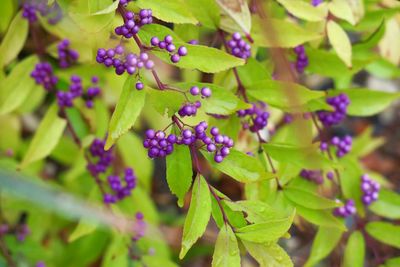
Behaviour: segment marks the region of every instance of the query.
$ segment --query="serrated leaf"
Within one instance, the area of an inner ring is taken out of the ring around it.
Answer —
[[[2,83],[2,88],[0,92],[0,114],[5,114],[11,112],[20,106],[25,100],[33,89],[42,90],[41,88],[35,88],[35,81],[31,78],[29,74],[32,68],[38,61],[37,56],[32,56],[23,60],[14,67],[11,72]]]
[[[361,232],[359,231],[354,231],[350,236],[348,240],[344,254],[344,260],[343,267],[363,267],[364,265],[365,249],[365,241],[363,236]]]
[[[194,182],[193,186],[192,197],[189,210],[184,224],[183,230],[182,245],[179,257],[181,260],[185,256],[188,251],[192,246],[203,234],[206,229],[209,219],[211,215],[211,202],[208,184],[202,176],[198,176]]]
[[[303,267],[310,267],[315,265],[323,259],[330,254],[330,253],[336,246],[340,240],[343,232],[336,228],[320,227],[314,240],[312,246],[310,255],[307,261]]]
[[[345,93],[350,99],[350,104],[347,110],[349,115],[358,116],[370,116],[379,113],[385,109],[395,100],[400,98],[400,93],[390,93],[382,91],[368,89],[362,88],[356,89],[334,90],[329,92],[329,95],[337,95],[341,93]]]
[[[167,22],[180,24],[184,23],[197,24],[198,22],[191,12],[189,12],[189,8],[186,3],[182,0],[171,0],[167,1],[163,0],[139,0],[134,3],[138,6],[143,9],[144,8],[151,9],[154,16],[162,20]]]
[[[189,53],[185,56],[180,58],[180,62],[176,63],[171,62],[169,53],[154,50],[153,53],[161,59],[166,62],[175,66],[186,69],[196,69],[208,73],[215,73],[219,72],[235,67],[245,64],[244,60],[233,56],[221,50],[215,48],[199,45],[192,45],[184,43],[180,43],[176,42],[175,45],[178,47],[184,45],[187,49]]]
[[[231,228],[231,227],[224,224],[219,233],[217,239],[213,256],[212,265],[214,267],[241,267],[240,260],[240,253],[236,237]]]
[[[180,83],[173,85],[187,92],[193,86],[197,86],[200,88],[204,87],[208,87],[212,90],[212,94],[210,97],[203,99],[199,99],[199,97],[194,97],[188,94],[189,99],[194,101],[198,100],[202,102],[202,107],[207,113],[214,114],[225,115],[229,115],[239,110],[244,109],[250,108],[251,106],[240,99],[230,91],[220,86],[209,83],[205,83],[190,82],[186,83]]]
[[[377,240],[378,240],[383,243],[397,248],[400,248],[400,227],[399,225],[395,225],[387,222],[369,222],[366,226],[365,230],[366,228],[367,233]]]
[[[246,216],[246,220],[252,223],[260,223],[275,219],[279,217],[279,213],[269,205],[261,201],[251,200],[245,200],[243,201],[235,201],[237,202],[229,201],[224,201],[232,210],[245,212]]]
[[[275,176],[271,173],[267,173],[264,169],[260,162],[255,158],[244,153],[238,151],[234,149],[231,149],[230,154],[220,163],[216,163],[213,159],[213,155],[207,152],[202,151],[202,153],[212,166],[216,168],[220,171],[230,176],[236,180],[245,183],[259,181],[267,179],[271,179]]]
[[[66,121],[58,117],[58,109],[57,105],[53,104],[48,110],[37,129],[34,136],[24,157],[21,163],[20,168],[24,168],[30,164],[36,161],[44,158],[49,155],[54,148],[55,148],[63,133],[66,125]]]
[[[278,2],[284,6],[287,10],[289,12],[293,15],[301,19],[303,19],[309,21],[320,21],[325,20],[328,11],[326,5],[321,5],[317,7],[312,6],[310,3],[301,1],[285,0],[277,0],[277,2]]]
[[[106,151],[114,144],[116,140],[130,129],[135,123],[144,105],[145,101],[146,90],[141,90],[143,91],[136,90],[134,84],[136,80],[134,77],[128,77],[124,85],[123,90],[118,101],[113,114],[110,121],[107,139],[105,147]]]
[[[204,26],[212,29],[216,29],[218,27],[220,19],[219,8],[215,1],[213,0],[186,0],[187,5],[189,6],[191,11],[200,23]]]
[[[295,214],[295,210],[290,217],[282,219],[278,219],[272,220],[267,222],[254,224],[243,227],[236,230],[236,235],[241,239],[247,241],[258,243],[263,243],[273,241],[278,239],[284,235],[289,229],[293,221],[294,216]]]
[[[303,147],[296,146],[283,144],[264,144],[263,146],[265,151],[275,160],[279,162],[289,163],[307,169],[319,169],[330,170],[336,165],[323,156],[319,151],[317,146],[313,146]]]
[[[318,209],[316,210],[324,209],[328,209],[340,206],[337,202],[326,198],[324,198],[315,193],[304,190],[298,187],[290,186],[286,187],[285,187],[283,191],[286,198],[287,198],[291,201],[297,204],[310,209]]]
[[[179,110],[182,104],[185,100],[184,95],[177,92],[176,92],[165,90],[164,91],[153,89],[155,90],[146,90],[147,98],[146,96],[147,103],[151,105],[154,109],[162,115],[163,115],[167,112],[170,117]]]
[[[23,47],[27,38],[29,25],[27,20],[22,17],[22,10],[16,14],[9,27],[7,32],[2,41],[0,47],[0,67],[8,64],[14,59],[15,59]]]
[[[347,66],[348,67],[352,68],[352,49],[350,41],[346,33],[337,23],[332,20],[330,20],[327,24],[327,30],[328,38],[333,48],[336,52],[339,57]]]
[[[288,82],[278,81],[268,79],[252,83],[252,84],[246,87],[246,91],[248,95],[258,100],[266,103],[276,108],[288,111],[292,110],[296,110],[300,109],[310,101],[314,99],[317,99],[323,96],[323,92],[314,91],[307,89],[307,88],[297,84]]]
[[[345,20],[350,23],[350,24],[355,25],[356,21],[350,5],[348,1],[344,0],[333,0],[328,4],[329,10],[335,17]]]
[[[279,47],[288,48],[295,47],[309,41],[320,39],[322,38],[322,35],[318,32],[303,28],[295,24],[285,20],[275,19],[271,19],[267,20],[272,24],[267,26],[279,31],[279,34],[271,36],[266,36],[262,28],[265,27],[265,23],[256,19],[253,23],[253,28],[251,36],[252,36],[256,45],[263,47]]]
[[[341,230],[342,231],[346,231],[346,228],[343,222],[333,215],[331,211],[329,210],[315,210],[306,208],[301,206],[297,206],[296,209],[298,214],[302,217],[307,221],[313,224],[323,227],[328,227],[337,228]]]
[[[288,255],[285,250],[281,248],[278,244],[272,243],[268,243],[262,244],[244,241],[242,242],[249,253],[260,265],[260,267],[292,267],[293,263]]]
[[[166,165],[167,171],[166,177],[170,191],[178,197],[178,205],[182,208],[184,197],[190,188],[192,181],[192,162],[190,152],[188,146],[175,146],[174,152],[166,158]]]
[[[250,33],[252,25],[250,11],[246,0],[217,0],[217,4],[220,6],[222,11],[232,20],[237,24],[242,31],[246,33]],[[224,24],[220,25],[223,26]]]
[[[372,203],[369,207],[370,210],[376,214],[383,217],[391,219],[400,219],[400,194],[385,189],[381,189],[379,192],[379,196],[378,200]]]

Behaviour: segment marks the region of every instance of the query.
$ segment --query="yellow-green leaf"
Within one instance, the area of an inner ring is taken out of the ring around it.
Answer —
[[[299,18],[302,19],[309,21],[320,21],[325,20],[325,19],[327,15],[327,6],[325,5],[320,5],[317,7],[312,6],[310,3],[302,1],[284,0],[276,0],[285,7],[290,13]]]
[[[241,267],[240,260],[240,253],[237,240],[235,235],[232,230],[231,227],[224,224],[219,233],[217,239],[213,256],[212,265],[214,267]]]
[[[352,49],[350,41],[346,33],[337,23],[332,20],[330,20],[327,24],[327,32],[329,40],[332,46],[341,60],[349,67],[352,67]]]

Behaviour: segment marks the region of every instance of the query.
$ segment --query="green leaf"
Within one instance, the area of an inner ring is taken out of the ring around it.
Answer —
[[[400,266],[400,257],[394,257],[396,258],[392,258],[385,261],[385,265],[382,267],[396,267]],[[378,266],[381,267],[383,266]]]
[[[400,93],[390,93],[382,91],[373,90],[361,88],[356,89],[334,90],[329,92],[329,95],[337,95],[341,93],[345,93],[349,97],[350,101],[350,105],[348,107],[348,114],[355,116],[369,116],[374,115],[379,113],[388,107],[392,102],[400,97]]]
[[[300,85],[293,83],[280,81],[270,80],[269,79],[256,82],[246,87],[246,91],[248,95],[260,101],[262,101],[274,107],[288,111],[295,109],[299,109],[301,106],[306,105],[310,100],[317,99],[323,96],[323,92],[313,91],[306,88]]]
[[[238,25],[240,29],[246,33],[250,33],[251,27],[251,16],[250,11],[248,5],[246,1],[235,1],[219,0],[215,0],[220,7],[222,11],[228,18],[223,21],[221,21],[221,25],[222,29],[229,31],[233,25],[228,25],[225,23],[233,23]]]
[[[191,82],[187,83],[180,83],[173,85],[179,88],[184,89],[182,91],[188,92],[192,86],[197,86],[200,88],[204,87],[208,87],[212,90],[212,94],[209,98],[201,99],[192,96],[188,94],[189,99],[194,100],[192,101],[200,100],[202,104],[202,108],[208,113],[210,114],[229,115],[239,110],[244,109],[250,108],[251,106],[240,99],[230,91],[220,86],[209,83],[204,83]]]
[[[252,36],[256,45],[263,47],[281,47],[286,48],[295,47],[309,41],[320,39],[323,37],[320,33],[303,28],[295,24],[285,20],[277,19],[271,19],[267,21],[272,23],[269,27],[279,30],[279,34],[277,34],[272,37],[266,35],[263,28],[265,23],[255,20],[253,23]]]
[[[64,131],[66,125],[66,121],[58,117],[58,107],[54,103],[48,110],[45,116],[38,127],[20,166],[20,168],[24,168],[35,161],[40,160],[48,156],[58,143]]]
[[[213,160],[213,156],[209,152],[202,151],[202,153],[212,166],[236,180],[245,183],[258,181],[268,179],[273,179],[273,173],[267,173],[264,169],[260,162],[254,157],[248,155],[244,153],[238,151],[234,149],[231,149],[230,153],[221,163],[217,163]]]
[[[123,90],[120,97],[113,114],[110,122],[107,139],[105,147],[106,151],[114,144],[117,139],[128,131],[135,123],[144,105],[145,101],[145,90],[140,91],[135,89],[134,82],[135,84],[135,77],[128,77],[124,85]]]
[[[304,266],[305,267],[310,267],[315,265],[331,253],[336,246],[340,240],[343,232],[337,228],[321,227],[318,230],[317,234],[312,245],[310,256]]]
[[[97,227],[96,224],[90,223],[86,220],[81,220],[69,237],[68,240],[68,242],[72,242],[95,231]]]
[[[19,107],[25,100],[33,89],[42,90],[41,88],[35,88],[35,80],[31,78],[29,74],[33,67],[38,61],[37,56],[32,56],[25,59],[19,63],[13,68],[11,72],[3,82],[1,91],[0,92],[0,114],[5,114],[13,111]]]
[[[151,186],[151,181],[153,173],[154,168],[153,161],[149,158],[147,153],[147,149],[143,147],[143,140],[137,135],[133,133],[127,133],[120,138],[117,143],[118,152],[119,152],[126,166],[129,166],[133,168],[138,178],[139,184],[148,191],[150,190]]]
[[[164,38],[167,35],[171,35],[173,38],[174,42],[182,43],[184,42],[174,31],[169,28],[159,24],[153,24],[148,24],[141,27],[139,33],[138,31],[138,35],[143,43],[147,45],[151,45],[151,38],[155,36],[156,36],[160,39]]]
[[[329,210],[315,210],[306,208],[301,206],[297,206],[296,209],[298,214],[302,217],[307,221],[313,224],[323,227],[330,227],[339,229],[342,231],[346,231],[346,227],[343,222],[333,215],[331,211]]]
[[[266,243],[262,244],[244,241],[242,242],[249,253],[260,265],[260,267],[292,267],[293,263],[288,255],[285,250],[281,248],[278,244],[272,243]]]
[[[351,24],[354,25],[356,24],[355,18],[351,7],[348,1],[344,0],[333,0],[328,4],[329,10],[335,17],[345,20]]]
[[[115,11],[117,9],[119,2],[117,1],[112,2],[111,4],[104,8],[94,13],[91,14],[93,15],[99,15],[108,14]]]
[[[166,112],[170,117],[177,112],[180,108],[185,99],[183,94],[177,92],[164,90],[164,91],[159,90],[155,89],[146,90],[147,97],[146,95],[147,104],[149,104],[158,112],[163,116]]]
[[[240,260],[240,253],[236,237],[231,228],[231,227],[224,224],[219,233],[217,239],[213,256],[212,265],[214,267],[241,267]]]
[[[347,35],[343,29],[335,22],[333,20],[329,20],[327,24],[327,32],[329,40],[332,46],[341,60],[349,67],[352,67],[352,49],[350,41]]]
[[[14,2],[12,1],[4,1],[2,6],[0,20],[0,34],[2,35],[5,30],[7,29],[10,22],[14,13]]]
[[[272,77],[271,73],[266,67],[267,63],[264,63],[260,62],[253,58],[248,58],[245,65],[237,67],[237,71],[239,76],[242,83],[246,88],[251,85],[258,81],[269,79]]]
[[[28,35],[28,31],[29,25],[27,20],[22,17],[22,10],[16,14],[9,27],[7,32],[2,41],[0,47],[0,67],[8,64],[17,57],[17,56],[22,49],[24,45]]]
[[[325,198],[322,197],[317,194],[312,192],[306,191],[298,187],[290,186],[286,187],[285,187],[283,191],[286,198],[287,198],[291,201],[297,204],[310,209],[318,209],[316,210],[324,209],[328,209],[340,206],[340,204],[335,201]]]
[[[247,241],[258,243],[263,243],[276,240],[283,236],[289,229],[293,221],[294,216],[295,214],[295,210],[290,217],[282,219],[278,219],[272,220],[267,222],[254,224],[243,227],[236,230],[236,235],[241,239]]]
[[[361,134],[356,137],[353,141],[351,152],[353,154],[357,156],[358,157],[362,157],[367,155],[372,152],[379,147],[384,144],[385,140],[383,137],[373,137],[372,135],[372,131],[373,131],[372,127],[368,127],[368,128],[364,130]]]
[[[164,21],[172,23],[180,24],[184,23],[197,24],[198,22],[191,12],[189,12],[189,8],[185,1],[181,0],[171,0],[167,1],[161,0],[139,0],[134,3],[138,6],[143,9],[143,8],[152,9],[153,15],[158,18]]]
[[[199,45],[191,45],[189,44],[176,42],[175,45],[178,47],[183,45],[187,48],[188,52],[187,56],[182,57],[178,63],[173,63],[171,62],[169,53],[154,50],[153,53],[161,59],[166,62],[173,65],[181,68],[192,69],[196,69],[203,72],[210,73],[215,73],[219,72],[235,67],[245,64],[244,60],[233,56],[221,50],[215,48]]]
[[[313,146],[303,147],[296,146],[283,144],[264,144],[263,147],[266,152],[275,160],[279,162],[289,163],[306,169],[318,169],[331,170],[335,164],[330,161],[321,154],[317,146]]]
[[[189,6],[191,11],[198,20],[202,25],[203,26],[213,29],[215,29],[218,27],[220,19],[219,8],[215,1],[213,0],[186,0],[187,5]]]
[[[114,235],[113,239],[110,242],[103,256],[101,267],[116,266],[129,266],[129,257],[127,257],[127,256],[129,252],[129,246],[127,241],[125,237],[121,235]]]
[[[185,256],[188,251],[192,246],[203,234],[206,229],[209,219],[211,215],[211,202],[208,184],[202,176],[198,176],[194,182],[192,194],[192,198],[187,216],[184,225],[183,230],[182,245],[179,257],[181,259]]]
[[[141,259],[145,265],[145,266],[150,267],[161,267],[159,266],[166,267],[177,267],[179,266],[172,261],[168,259],[162,257],[158,257],[150,255],[144,255]]]
[[[348,240],[346,248],[344,254],[344,262],[343,267],[363,267],[364,265],[365,249],[365,241],[363,236],[361,232],[359,231],[354,231],[350,236]]]
[[[224,201],[232,210],[245,212],[246,216],[246,220],[252,223],[260,223],[275,219],[279,217],[279,213],[269,205],[261,201],[255,200],[245,200],[243,201],[235,201],[237,202],[229,201]]]
[[[301,1],[283,0],[277,0],[277,2],[278,2],[284,6],[287,10],[289,12],[296,17],[309,21],[321,21],[325,20],[327,15],[327,10],[328,12],[326,5],[321,5],[317,7],[312,6],[310,3]]]
[[[398,248],[400,248],[400,227],[399,225],[395,225],[387,222],[371,222],[366,225],[366,229],[367,233],[377,240],[385,244]]]
[[[190,187],[192,182],[192,162],[190,152],[188,146],[175,146],[174,153],[170,155],[166,158],[166,162],[167,174],[166,178],[171,192],[175,194],[178,198],[178,204],[181,208],[183,205],[184,198]]]
[[[379,192],[379,196],[378,200],[369,206],[369,209],[376,214],[383,217],[391,219],[400,219],[400,194],[385,189],[381,189]]]

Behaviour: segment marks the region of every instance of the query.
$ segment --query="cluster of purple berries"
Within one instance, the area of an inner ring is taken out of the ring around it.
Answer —
[[[151,45],[155,47],[159,47],[160,49],[165,50],[169,52],[171,56],[170,58],[171,62],[176,63],[180,62],[180,58],[186,56],[188,53],[188,49],[184,46],[180,46],[177,50],[176,47],[173,43],[173,37],[170,35],[166,35],[162,41],[160,41],[158,37],[155,37],[155,36],[151,38]]]
[[[230,51],[230,53],[236,57],[240,58],[245,59],[249,58],[251,55],[251,46],[243,40],[241,34],[237,32],[236,32],[232,34],[232,38],[227,42],[227,46],[229,47]]]
[[[323,1],[324,0],[311,0],[311,4],[314,6],[316,6],[320,5]]]
[[[136,34],[137,34],[142,26],[147,24],[151,24],[153,21],[152,14],[152,10],[150,9],[141,9],[137,15],[136,14],[136,17],[134,13],[129,11],[124,14],[124,24],[115,28],[115,33],[120,36],[122,36],[126,38],[131,38]]]
[[[38,14],[39,12],[41,16],[45,16],[50,15],[50,17],[48,17],[48,22],[51,24],[55,24],[61,19],[62,15],[61,10],[58,4],[56,3],[54,4],[50,7],[48,6],[46,1],[42,0],[43,1],[34,1],[30,0],[32,1],[26,1],[22,6],[23,11],[22,12],[22,16],[30,22],[28,23],[33,23],[37,21],[38,19],[37,13]]]
[[[16,239],[21,242],[25,241],[27,235],[28,235],[31,233],[29,228],[27,224],[25,223],[15,225],[15,227],[10,226],[9,224],[4,223],[0,225],[0,237],[1,237],[7,234],[15,234]]]
[[[136,235],[132,236],[132,241],[137,241],[142,237],[145,235],[146,228],[146,224],[144,221],[144,217],[143,213],[139,212],[137,212],[135,216],[136,221],[133,227],[133,232],[134,230],[135,234]]]
[[[96,177],[98,174],[106,172],[107,169],[111,164],[114,157],[113,156],[112,149],[111,149],[107,151],[104,150],[105,141],[100,139],[95,139],[92,143],[89,148],[90,155],[94,158],[97,159],[97,163],[92,163],[88,162],[87,167],[87,168],[92,175]]]
[[[379,195],[380,188],[380,184],[378,182],[374,181],[370,178],[368,174],[363,174],[361,177],[361,189],[363,193],[362,200],[363,203],[368,206],[369,205],[378,199]]]
[[[127,6],[129,2],[133,1],[131,0],[119,0],[119,5],[123,6]]]
[[[268,123],[268,119],[270,115],[266,110],[267,106],[268,105],[262,102],[258,102],[260,103],[253,103],[251,108],[243,110],[239,110],[237,113],[238,117],[245,118],[247,117],[246,121],[242,123],[244,129],[248,129],[252,132],[256,132],[261,130],[266,127]]]
[[[330,144],[336,147],[336,155],[339,159],[340,158],[344,156],[350,152],[352,147],[352,137],[348,135],[347,135],[342,138],[336,136],[331,139]],[[325,151],[329,149],[329,144],[326,142],[321,142],[320,147],[321,151]]]
[[[309,62],[308,58],[303,45],[300,45],[296,47],[295,46],[294,51],[296,55],[296,61],[295,66],[298,73],[300,74],[304,73],[304,69],[308,66]]]
[[[342,93],[336,96],[327,98],[326,102],[334,108],[334,112],[324,111],[318,111],[317,114],[320,121],[326,126],[331,126],[339,123],[346,117],[347,111],[347,107],[350,103],[350,100],[346,94]]]
[[[194,103],[188,102],[190,103],[184,103],[182,107],[179,109],[178,113],[181,117],[190,116],[195,116],[197,113],[197,108],[198,110],[201,106],[201,102],[199,101],[195,101]],[[198,96],[200,93],[202,98],[207,98],[211,96],[212,92],[210,88],[208,87],[202,87],[201,89],[197,86],[192,86],[189,91],[191,95],[196,96]]]
[[[41,85],[48,91],[50,91],[54,89],[58,81],[58,78],[54,75],[52,66],[48,63],[46,62],[43,62],[36,64],[35,68],[31,73],[31,77],[35,79],[36,83],[37,84]]]
[[[92,86],[88,88],[86,95],[83,95],[83,88],[82,81],[80,77],[76,75],[71,75],[71,83],[68,91],[63,91],[59,90],[56,94],[58,105],[63,108],[64,107],[72,107],[74,99],[82,96],[86,101],[86,105],[89,109],[93,107],[93,99],[100,94],[101,90],[97,85],[98,77],[93,76],[91,80],[92,82]]]
[[[79,56],[78,52],[70,48],[70,43],[68,39],[63,39],[58,45],[58,50],[59,64],[61,68],[67,68],[78,60]]]
[[[219,129],[213,126],[210,130],[211,137],[207,136],[206,131],[208,127],[207,123],[204,121],[193,127],[194,131],[190,129],[185,129],[181,131],[181,135],[178,137],[171,133],[167,138],[164,131],[155,131],[151,129],[146,132],[146,138],[143,143],[144,147],[148,149],[148,154],[150,158],[165,157],[173,152],[174,144],[181,145],[192,145],[197,141],[201,141],[205,145],[208,152],[213,152],[215,162],[220,163],[230,152],[230,148],[232,148],[234,144],[233,140],[227,136],[219,134]]]
[[[317,184],[322,184],[324,181],[322,173],[320,170],[308,170],[304,169],[300,172],[300,176],[308,180]]]
[[[107,179],[109,186],[113,192],[114,193],[108,193],[104,195],[104,202],[107,204],[116,203],[116,202],[121,200],[130,195],[131,195],[131,191],[136,187],[137,176],[136,178],[134,171],[130,168],[126,168],[125,170],[125,174],[124,178],[125,186],[123,184],[119,175],[110,175]]]
[[[142,68],[151,69],[154,67],[154,62],[149,59],[149,55],[143,51],[139,56],[132,53],[127,54],[124,58],[122,55],[124,54],[124,48],[119,45],[114,49],[110,49],[106,50],[101,48],[97,51],[96,61],[101,64],[103,64],[107,67],[114,67],[117,75],[122,75],[126,71],[130,75],[134,74]]]
[[[355,214],[356,213],[356,209],[354,200],[350,199],[348,199],[344,206],[340,207],[334,209],[333,214],[338,217],[342,217],[345,218]]]

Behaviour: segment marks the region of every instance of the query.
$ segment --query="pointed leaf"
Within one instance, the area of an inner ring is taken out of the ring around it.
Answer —
[[[7,32],[2,41],[0,47],[0,67],[8,64],[14,59],[15,59],[23,47],[27,38],[29,25],[27,20],[22,17],[22,10],[16,14],[9,27]]]
[[[283,0],[276,0],[285,7],[290,13],[299,18],[302,19],[309,21],[320,21],[325,20],[325,19],[327,15],[327,6],[325,5],[321,5],[317,7],[312,6],[310,3],[301,1]]]
[[[285,196],[286,197],[291,201],[297,204],[307,208],[314,209],[328,209],[340,206],[337,202],[320,196],[317,194],[312,192],[306,191],[298,187],[291,186],[287,186],[283,191]]]
[[[123,90],[116,106],[110,122],[107,139],[105,147],[106,151],[113,145],[118,138],[129,130],[135,123],[144,105],[145,101],[145,90],[140,91],[135,89],[134,82],[135,84],[135,77],[128,77],[124,85]]]
[[[179,257],[181,260],[185,256],[188,251],[192,246],[203,234],[206,229],[208,223],[211,215],[211,200],[208,185],[204,178],[202,176],[198,176],[194,182],[192,194],[192,198],[187,216],[184,225],[183,230],[182,245]]]
[[[212,263],[212,267],[241,267],[240,260],[240,253],[236,237],[231,228],[231,227],[224,224],[219,233],[215,246]]]
[[[58,107],[54,103],[48,110],[45,116],[38,127],[20,166],[22,168],[24,168],[31,163],[44,158],[50,154],[52,150],[56,147],[64,131],[66,125],[66,121],[58,117]]]
[[[347,35],[343,29],[337,23],[332,20],[330,20],[327,24],[327,31],[329,40],[332,46],[341,60],[349,67],[352,67],[352,49],[350,41]]]
[[[188,146],[175,146],[174,152],[166,158],[167,177],[166,178],[171,192],[175,194],[178,198],[178,205],[182,208],[184,198],[190,187],[192,182],[192,162],[190,152]]]
[[[248,33],[250,33],[251,27],[251,16],[247,1],[241,0],[216,0],[217,4],[221,7],[221,10],[227,14],[227,16],[235,22],[243,32]]]
[[[349,2],[346,0],[334,0],[329,3],[329,10],[335,17],[346,20],[348,22],[353,25],[355,25],[356,21]]]
[[[371,205],[369,207],[370,210],[376,214],[386,218],[393,219],[400,219],[400,194],[385,189],[381,189],[379,193],[379,197],[378,200]]]
[[[333,215],[331,211],[329,210],[315,210],[306,208],[301,206],[297,206],[296,209],[298,214],[302,217],[307,221],[311,223],[322,227],[337,228],[341,230],[342,231],[346,231],[347,229],[343,222]]]
[[[186,0],[187,5],[191,8],[190,9],[194,15],[201,24],[203,26],[215,29],[218,27],[220,19],[219,8],[215,1],[213,0]]]
[[[266,243],[262,244],[244,241],[243,242],[244,246],[245,246],[249,253],[260,265],[260,267],[293,267],[293,263],[288,255],[285,250],[281,248],[278,244],[272,243]]]
[[[396,248],[400,248],[400,227],[399,225],[395,225],[387,222],[371,222],[366,225],[366,229],[367,233],[377,240],[385,244],[392,246]]]
[[[365,241],[363,236],[361,232],[359,231],[354,231],[350,236],[348,240],[346,248],[344,254],[344,262],[343,267],[363,267],[364,265],[365,249]]]
[[[336,228],[320,227],[314,240],[312,246],[310,255],[307,261],[303,267],[310,267],[315,265],[331,253],[337,244],[340,240],[343,232]]]

